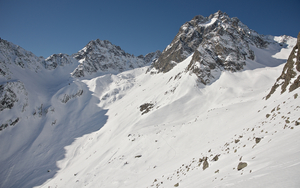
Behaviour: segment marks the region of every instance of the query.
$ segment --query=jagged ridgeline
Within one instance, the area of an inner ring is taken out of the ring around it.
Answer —
[[[158,58],[161,53],[159,50],[145,55],[141,55],[137,57],[131,54],[126,53],[119,47],[106,40],[103,41],[98,39],[91,41],[80,51],[72,55],[62,54],[54,54],[45,59],[43,57],[39,57],[17,45],[0,38],[0,115],[2,115],[0,126],[0,130],[3,130],[9,126],[13,126],[23,121],[22,116],[30,116],[36,113],[37,109],[48,111],[45,109],[41,109],[40,106],[44,106],[51,107],[50,100],[52,96],[46,91],[50,87],[53,94],[73,82],[71,77],[79,78],[94,77],[107,74],[116,74],[128,70],[145,66],[151,63]],[[81,88],[75,88],[74,92],[62,94],[60,101],[65,103],[74,98],[82,95],[83,91]],[[38,97],[43,98],[47,98],[47,102],[37,100]]]
[[[256,32],[250,29],[237,18],[231,18],[225,13],[219,11],[207,17],[200,16],[195,16],[191,21],[187,22],[180,27],[179,31],[171,43],[171,44],[166,47],[159,58],[151,66],[153,72],[168,72],[177,64],[185,59],[193,53],[194,53],[193,57],[187,69],[189,71],[195,73],[203,84],[207,84],[212,77],[211,71],[215,69],[235,71],[242,70],[245,64],[246,59],[254,60],[255,56],[254,52],[250,48],[251,45],[261,48],[265,48],[268,43],[264,36],[260,35]]]
[[[98,39],[89,42],[84,48],[77,53],[72,56],[81,63],[74,71],[72,74],[75,77],[83,77],[98,72],[111,72],[115,73],[144,66],[150,63],[154,60],[158,58],[161,53],[159,50],[155,52],[150,53],[145,56],[141,55],[137,57],[131,54],[126,53],[119,47],[106,40],[102,41]]]

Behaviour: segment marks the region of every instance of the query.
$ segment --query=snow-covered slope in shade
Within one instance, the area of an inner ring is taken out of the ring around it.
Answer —
[[[64,146],[72,143],[76,137],[80,136],[85,133],[89,133],[100,128],[98,123],[103,115],[99,111],[96,105],[97,99],[93,100],[92,95],[88,93],[88,89],[84,83],[74,81],[70,74],[78,65],[76,60],[64,54],[59,54],[51,56],[45,60],[34,55],[18,46],[4,40],[0,41],[1,48],[0,61],[1,69],[5,70],[1,78],[0,93],[0,98],[1,102],[0,109],[0,141],[1,139],[0,148],[1,153],[0,164],[1,168],[0,172],[1,176],[0,187],[31,187],[42,183],[54,174],[49,173],[45,175],[43,172],[48,169],[55,169],[56,161],[64,157]],[[86,119],[82,120],[90,125],[89,127],[81,126],[85,124],[77,119],[73,122],[73,115],[85,109],[86,105],[92,110],[91,106],[95,106],[95,112],[92,114],[98,114],[97,122],[97,126],[93,126]],[[73,100],[80,98],[86,102],[79,100]],[[89,106],[86,101],[91,102]],[[59,139],[59,143],[55,142]]]
[[[51,106],[50,101],[51,97],[60,89],[70,83],[71,76],[70,73],[77,67],[76,60],[64,54],[56,54],[51,56],[45,60],[41,57],[37,57],[31,53],[18,46],[1,39],[0,44],[1,49],[0,52],[0,67],[1,71],[0,82],[0,99],[1,103],[0,107],[1,111],[0,118],[1,116],[0,128],[3,129],[9,126],[20,124],[20,122],[37,113],[37,111],[42,111],[47,110]],[[53,58],[60,56],[66,61],[59,61]]]
[[[104,110],[97,106],[99,99],[94,97],[85,84],[76,78],[72,77],[71,73],[78,67],[79,63],[75,58],[66,54],[55,54],[45,59],[38,57],[22,48],[5,40],[0,40],[0,47],[0,141],[0,150],[1,152],[0,163],[1,168],[0,172],[1,176],[0,187],[30,187],[41,184],[49,178],[53,177],[57,169],[56,162],[64,157],[64,147],[72,143],[74,139],[83,135],[100,129],[106,121],[107,117]],[[144,65],[151,62],[161,52],[157,52],[138,57]],[[107,74],[119,72],[120,70],[110,69]],[[113,56],[113,52],[107,52],[106,55]],[[125,62],[124,67],[128,66],[130,62]],[[45,175],[43,172],[50,170]]]
[[[143,56],[136,57],[126,53],[118,47],[112,44],[108,41],[99,41],[101,40],[92,41],[82,50],[72,56],[65,54],[54,54],[45,59],[36,56],[32,53],[12,43],[5,40],[0,40],[0,110],[3,117],[0,123],[0,129],[2,130],[9,126],[13,126],[17,124],[22,116],[29,116],[36,113],[41,108],[46,111],[51,106],[50,99],[57,91],[73,82],[73,80],[83,76],[75,76],[80,66],[86,67],[87,60],[80,59],[81,56],[94,61],[88,61],[89,67],[95,67],[103,62],[94,59],[96,56],[103,57],[104,64],[110,68],[102,71],[98,70],[100,75],[107,74],[115,74],[125,70],[139,66],[143,66],[152,62],[161,54],[160,50]],[[82,71],[88,76],[94,72],[86,71]],[[76,95],[79,90],[69,95]],[[137,66],[137,61],[139,62]]]
[[[0,79],[1,83],[5,81],[6,80],[14,79],[15,78],[11,75],[13,74],[11,69],[21,68],[36,72],[41,68],[40,63],[43,59],[42,57],[37,57],[32,53],[23,49],[23,48],[5,40],[0,39],[0,44],[0,63],[1,61],[0,68]]]

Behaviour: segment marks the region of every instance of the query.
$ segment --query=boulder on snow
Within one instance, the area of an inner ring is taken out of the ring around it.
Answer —
[[[238,165],[237,170],[239,171],[246,167],[247,167],[247,163],[245,162],[240,162]]]
[[[255,137],[255,141],[257,145],[261,140],[262,138],[257,137],[256,139]]]
[[[215,156],[212,160],[213,161],[218,161],[220,154],[219,154]]]
[[[142,113],[142,115],[149,112],[154,106],[154,104],[150,103],[145,103],[140,106],[140,110]]]
[[[207,160],[207,157],[206,157],[202,160],[204,160],[203,165],[203,170],[204,170],[209,167],[209,164]]]

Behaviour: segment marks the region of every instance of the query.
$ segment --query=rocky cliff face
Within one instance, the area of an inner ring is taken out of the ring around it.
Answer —
[[[144,56],[142,55],[138,56],[138,58],[140,58],[144,59],[145,63],[145,64],[149,64],[150,62],[150,64],[154,62],[158,59],[162,52],[159,50],[157,50],[157,51],[149,53]]]
[[[66,54],[59,53],[61,54],[54,54],[49,57],[43,61],[43,63],[46,69],[51,70],[55,69],[59,66],[63,66],[68,65],[74,63],[76,63],[76,60],[72,57]]]
[[[155,69],[159,72],[167,72],[173,68],[176,64],[181,62],[189,56],[194,53],[193,57],[190,64],[187,68],[187,70],[197,75],[202,83],[206,84],[210,82],[209,79],[213,77],[213,69],[236,71],[243,69],[246,59],[253,60],[255,57],[254,52],[250,49],[251,45],[261,49],[268,45],[268,41],[261,35],[250,29],[237,18],[231,18],[225,13],[219,11],[207,17],[197,16],[190,21],[181,26],[179,31],[170,45],[168,45],[159,58],[152,66],[151,68]]]
[[[297,38],[297,43],[293,49],[284,67],[281,75],[280,75],[271,89],[270,93],[266,96],[266,99],[270,98],[273,93],[281,86],[281,94],[288,90],[290,92],[300,87],[300,55],[299,51],[300,47],[300,31]]]
[[[17,124],[21,118],[22,117],[17,117],[16,114],[9,114],[9,110],[16,106],[15,109],[17,109],[21,112],[24,112],[26,108],[28,105],[28,93],[23,83],[19,81],[12,81],[14,82],[9,82],[0,85],[0,112],[5,111],[4,114],[6,114],[5,119],[4,117],[0,123],[0,131],[1,131],[9,126],[13,126]]]
[[[84,77],[90,75],[94,73],[116,73],[131,69],[132,69],[144,66],[159,56],[160,52],[158,51],[154,53],[148,54],[144,57],[144,56],[135,57],[135,56],[124,52],[120,47],[113,44],[106,40],[102,41],[98,39],[90,42],[84,48],[77,53],[72,56],[79,61],[80,65],[76,68],[72,74],[72,76],[77,77]]]

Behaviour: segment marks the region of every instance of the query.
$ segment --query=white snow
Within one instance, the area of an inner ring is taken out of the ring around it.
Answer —
[[[211,19],[205,23],[201,24],[198,24],[199,27],[207,27],[215,23],[218,19],[219,18],[213,18]]]
[[[288,57],[290,53],[297,41],[297,39],[292,37],[290,37],[283,35],[285,36],[278,36],[274,37],[274,40],[280,43],[282,42],[286,42],[287,44],[287,46],[286,47],[281,49],[280,52],[277,53],[272,56],[273,57],[279,59],[287,59],[287,57]]]
[[[299,110],[300,100],[289,99],[291,95],[280,96],[274,101],[266,101],[262,99],[266,94],[284,66],[258,69],[235,73],[224,72],[219,79],[210,86],[200,89],[196,86],[195,77],[182,73],[181,79],[168,81],[170,76],[174,75],[188,64],[188,60],[179,64],[169,73],[150,76],[141,72],[137,74],[136,70],[123,73],[128,75],[136,74],[135,81],[131,81],[134,85],[123,98],[103,107],[108,109],[107,113],[108,119],[104,127],[99,130],[78,138],[70,145],[65,147],[66,153],[64,158],[57,163],[59,170],[54,178],[48,180],[42,187],[54,186],[63,187],[147,187],[158,184],[162,187],[172,187],[177,183],[182,187],[194,187],[200,185],[204,187],[216,187],[220,186],[229,187],[265,187],[271,185],[275,187],[297,187],[300,162],[298,158],[300,151],[298,137],[300,129],[296,127],[283,129],[285,120],[281,116],[289,117],[290,121],[295,121],[298,117],[298,112],[290,111],[294,108]],[[154,103],[154,107],[148,114],[140,115],[139,106],[148,102]],[[205,156],[209,157],[209,168],[203,171],[196,161]],[[242,172],[236,170],[240,157],[243,161],[249,164]],[[275,110],[272,121],[265,116],[279,105],[281,110]],[[167,88],[173,87],[177,83],[174,93],[163,94]],[[93,92],[94,80],[84,81]],[[213,163],[212,159],[216,154],[220,154],[219,160]],[[263,138],[260,143],[255,144],[255,137]],[[237,139],[241,139],[237,144],[233,141]],[[229,150],[224,146],[227,142]],[[100,96],[96,91],[95,95]]]
[[[278,43],[270,43],[267,48],[263,48],[261,49],[251,45],[250,48],[254,53],[255,55],[255,59],[254,61],[248,60],[247,66],[252,66],[255,64],[259,65],[254,68],[263,67],[272,67],[277,66],[283,63],[285,63],[292,49],[290,44],[286,50],[278,45]],[[295,45],[295,44],[296,43],[292,44]]]
[[[196,75],[184,72],[191,60],[192,56],[177,65],[170,71],[164,74],[145,74],[148,67],[139,68],[116,74],[107,74],[94,78],[81,80],[72,78],[63,72],[71,73],[76,66],[72,64],[50,71],[42,70],[38,72],[25,72],[20,68],[13,69],[14,75],[18,75],[17,80],[21,78],[30,94],[27,110],[22,114],[12,111],[15,115],[22,116],[22,120],[17,126],[9,127],[0,133],[0,165],[6,171],[0,171],[0,187],[123,187],[173,187],[178,183],[179,187],[298,187],[300,181],[298,177],[300,172],[300,143],[299,139],[300,127],[295,124],[300,121],[299,113],[300,107],[300,93],[298,89],[290,93],[275,93],[269,100],[264,99],[282,71],[284,60],[278,60],[273,56],[279,49],[271,46],[266,49],[250,48],[255,52],[256,58],[253,62],[248,59],[245,71],[233,73],[229,72],[222,72],[219,79],[206,86],[199,87]],[[140,106],[148,103],[153,105],[149,112],[142,115]],[[199,158],[208,157],[209,167],[203,171],[203,161],[199,167]],[[240,161],[247,162],[247,166],[238,172],[237,167]],[[65,95],[72,96],[66,103],[60,101]],[[83,94],[79,96],[75,95],[79,90],[83,90]],[[216,155],[220,155],[218,161],[212,161]],[[256,144],[256,138],[261,138],[260,142]],[[35,116],[32,109],[37,110]],[[42,109],[40,117],[38,109]],[[34,96],[31,92],[37,92]]]

